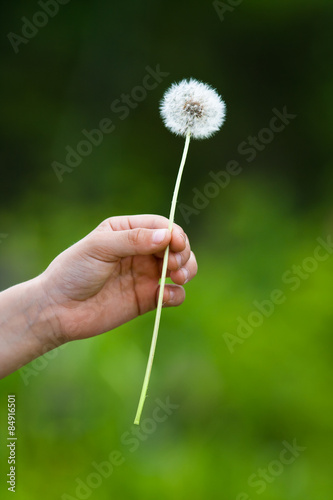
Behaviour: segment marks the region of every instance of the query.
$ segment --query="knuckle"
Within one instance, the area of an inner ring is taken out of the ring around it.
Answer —
[[[110,217],[105,219],[97,226],[97,228],[96,229],[105,231],[106,230],[113,230],[112,222],[113,223],[115,219],[115,217]]]
[[[130,231],[129,230],[128,237],[129,243],[134,246],[138,245],[142,238],[142,229],[138,228],[139,229],[134,229]]]

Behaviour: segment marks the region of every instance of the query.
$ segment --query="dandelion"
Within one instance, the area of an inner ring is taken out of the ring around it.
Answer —
[[[174,133],[185,137],[190,133],[192,138],[199,139],[208,138],[217,131],[219,130],[225,119],[225,104],[215,90],[206,84],[190,79],[189,81],[184,80],[177,84],[173,84],[165,94],[160,107],[161,115],[166,126]]]
[[[226,107],[224,102],[215,90],[206,84],[193,79],[189,79],[173,84],[166,92],[161,102],[160,112],[165,125],[171,132],[186,138],[182,158],[177,177],[170,210],[168,230],[172,231],[177,199],[182,175],[186,160],[191,138],[198,139],[209,138],[220,129],[225,119]],[[135,418],[134,423],[139,425],[143,407],[146,397],[154,356],[158,334],[167,269],[169,250],[169,245],[165,251],[163,262],[158,300],[151,347],[143,385]]]

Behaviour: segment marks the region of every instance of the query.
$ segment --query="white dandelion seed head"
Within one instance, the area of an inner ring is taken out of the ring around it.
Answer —
[[[214,89],[209,85],[193,79],[185,79],[178,83],[174,83],[166,92],[161,102],[160,108],[160,112],[165,125],[169,130],[178,135],[185,136],[190,132],[192,137],[198,139],[208,138],[220,129],[225,120],[226,108],[225,103]]]

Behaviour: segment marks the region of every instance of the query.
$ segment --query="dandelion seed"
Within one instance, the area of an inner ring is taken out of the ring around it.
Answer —
[[[178,135],[185,136],[190,132],[192,137],[196,139],[208,138],[213,134],[220,129],[225,119],[226,107],[224,102],[213,88],[206,84],[193,79],[188,80],[183,80],[179,83],[173,84],[165,94],[160,107],[160,112],[166,127],[174,133]]]
[[[175,134],[186,137],[185,144],[174,190],[169,218],[169,230],[172,231],[177,199],[182,175],[186,160],[191,137],[198,139],[208,138],[220,129],[225,119],[226,106],[224,102],[215,90],[208,85],[193,79],[183,80],[179,83],[173,84],[165,94],[160,107],[160,112],[166,127]],[[142,411],[147,393],[158,334],[167,269],[169,246],[165,250],[161,277],[159,294],[152,340],[147,367],[134,423],[139,425]]]

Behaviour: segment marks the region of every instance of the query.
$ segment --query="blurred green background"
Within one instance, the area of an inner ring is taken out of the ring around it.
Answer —
[[[175,500],[220,499],[316,500],[333,498],[332,460],[333,256],[322,262],[311,260],[319,236],[326,240],[333,228],[332,184],[333,74],[333,1],[265,0],[219,2],[185,1],[81,2],[73,0],[58,8],[58,13],[24,41],[8,33],[22,36],[23,16],[43,25],[42,7],[36,2],[1,2],[1,106],[0,289],[40,274],[55,256],[111,215],[150,213],[167,215],[184,141],[166,131],[158,114],[159,101],[171,83],[192,76],[217,88],[227,103],[227,119],[222,131],[210,140],[192,142],[178,202],[193,208],[194,194],[206,190],[210,171],[221,172],[230,160],[238,161],[242,171],[186,221],[179,209],[175,219],[188,233],[199,264],[198,277],[187,286],[187,299],[182,307],[163,311],[159,340],[140,436],[128,443],[146,365],[155,313],[151,313],[98,338],[73,343],[46,355],[1,382],[0,429],[0,497],[6,499],[7,452],[5,448],[7,393],[17,394],[17,496],[18,500],[91,498],[100,500],[115,499]],[[82,131],[95,129],[103,118],[112,119],[115,129],[59,182],[51,163],[65,163],[66,145],[75,149],[84,138]],[[282,290],[285,300],[249,334],[229,348],[225,333],[236,336],[240,317],[245,321],[256,309],[253,302],[268,300],[274,288]],[[149,68],[158,67],[165,75],[158,84],[126,112],[126,119],[110,105],[142,84]],[[93,463],[105,462],[113,450],[119,450],[124,460],[107,479],[97,475]],[[267,131],[274,109],[281,110],[297,116],[272,138]],[[163,423],[151,422],[157,399],[179,405]],[[303,449],[292,463],[281,465],[280,454],[287,443],[296,441]],[[240,145],[258,134],[263,138],[253,161]],[[296,264],[305,274],[294,291],[284,275]]]

